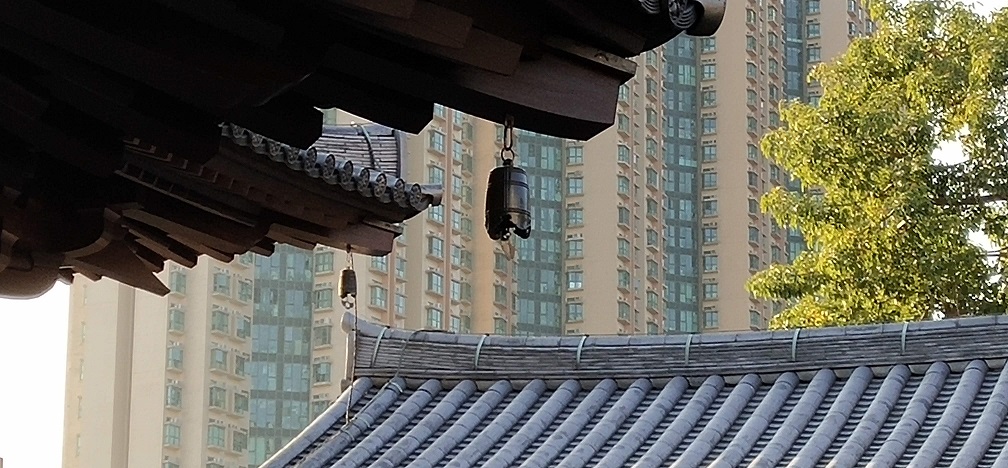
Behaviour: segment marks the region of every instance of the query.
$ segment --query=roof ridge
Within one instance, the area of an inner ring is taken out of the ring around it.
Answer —
[[[1008,347],[995,337],[1008,332],[1008,316],[999,315],[936,321],[751,332],[677,335],[516,337],[511,336],[464,334],[430,330],[405,331],[361,320],[357,321],[356,366],[358,375],[382,378],[392,375],[479,380],[506,378],[629,378],[683,375],[687,376],[816,370],[823,367],[846,368],[974,359],[999,359],[1008,357]],[[346,313],[342,327],[349,332],[354,327],[353,314]],[[409,353],[409,369],[399,367],[402,353]]]

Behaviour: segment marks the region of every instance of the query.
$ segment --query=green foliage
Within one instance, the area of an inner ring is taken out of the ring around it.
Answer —
[[[987,253],[969,241],[969,232],[984,231],[999,248],[1008,240],[1008,87],[1008,11],[984,18],[957,1],[916,1],[903,6],[893,0],[872,2],[872,15],[879,23],[876,35],[854,41],[847,52],[834,62],[817,68],[812,75],[825,89],[817,107],[795,102],[782,107],[786,127],[768,134],[761,143],[764,154],[801,180],[804,188],[793,192],[779,186],[763,197],[762,207],[784,225],[799,228],[809,247],[789,265],[776,265],[755,275],[747,286],[756,297],[788,301],[791,306],[772,320],[773,328],[810,327],[929,319],[936,311],[949,317],[981,313],[1004,313],[1006,303],[1005,284],[1000,275],[1008,265],[1008,258],[996,257],[989,263]],[[961,140],[967,160],[961,164],[944,165],[932,159],[932,152],[944,141]]]

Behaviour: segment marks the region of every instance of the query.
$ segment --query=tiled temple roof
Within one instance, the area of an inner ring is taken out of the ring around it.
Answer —
[[[948,466],[1008,466],[1008,373],[1007,316],[812,330],[667,336],[523,338],[393,330],[361,321],[353,344],[357,378],[337,402],[266,464],[270,467],[445,466],[677,467]],[[343,328],[354,327],[347,317]]]

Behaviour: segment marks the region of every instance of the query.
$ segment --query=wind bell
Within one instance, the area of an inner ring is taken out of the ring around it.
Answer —
[[[509,116],[505,119],[504,140],[501,152],[502,165],[491,171],[489,177],[486,200],[486,229],[491,239],[507,242],[514,233],[525,240],[531,235],[531,214],[529,208],[529,189],[527,173],[514,165],[515,153],[513,149],[514,137],[514,128],[513,117]],[[513,257],[513,245],[510,250]]]

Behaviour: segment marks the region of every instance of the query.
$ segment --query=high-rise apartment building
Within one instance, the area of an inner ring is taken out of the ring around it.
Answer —
[[[811,67],[843,52],[851,38],[873,32],[861,1],[768,0],[729,7],[717,37],[679,38],[637,58],[638,73],[620,89],[614,126],[587,142],[517,131],[515,162],[529,173],[534,234],[527,240],[514,238],[514,249],[489,239],[483,228],[488,173],[501,162],[502,126],[439,106],[425,131],[408,139],[403,178],[444,186],[443,202],[406,223],[391,255],[375,258],[353,255],[360,318],[401,328],[518,335],[680,333],[764,328],[780,305],[753,300],[743,286],[751,274],[775,262],[786,262],[804,247],[800,234],[780,227],[759,210],[759,197],[775,185],[795,187],[799,184],[761,155],[760,137],[779,124],[778,102],[791,98],[816,103],[822,90],[806,80]],[[163,276],[173,293],[162,299],[107,281],[78,280],[72,288],[64,451],[65,466],[257,466],[339,396],[346,381],[346,337],[339,326],[344,310],[338,291],[340,271],[349,264],[345,251],[321,246],[311,252],[280,246],[272,257],[244,256],[229,264],[206,258],[191,270],[169,265]],[[360,118],[329,110],[328,123],[345,124]]]
[[[229,263],[203,257],[192,270],[170,264],[160,276],[172,290],[163,298],[107,280],[95,282],[79,277],[71,289],[71,298],[63,461],[65,467],[122,466],[152,466],[171,468],[194,466],[213,468],[247,465],[249,415],[253,280],[251,254]]]

